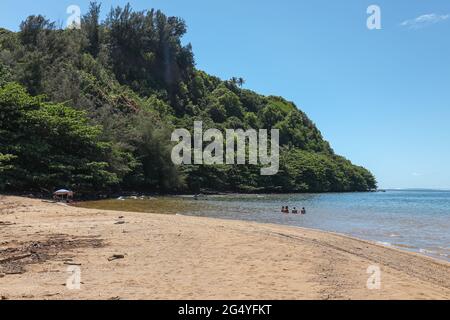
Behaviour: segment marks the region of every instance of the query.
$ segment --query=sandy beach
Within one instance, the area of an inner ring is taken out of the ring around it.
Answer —
[[[285,226],[185,216],[93,210],[19,197],[0,196],[0,299],[238,299],[450,299],[450,263],[340,235],[318,231]],[[79,270],[81,277],[80,289],[69,289],[66,284],[73,270]],[[374,279],[369,270],[380,270],[380,288],[367,284],[369,278]]]

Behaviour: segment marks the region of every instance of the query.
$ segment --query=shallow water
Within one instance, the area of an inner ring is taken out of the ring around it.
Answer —
[[[450,191],[420,191],[392,190],[393,191],[371,193],[301,194],[273,195],[231,195],[209,196],[196,201],[190,196],[125,199],[121,200],[107,200],[82,203],[82,206],[93,208],[131,211],[190,215],[254,221],[304,227],[336,232],[364,239],[375,241],[388,246],[393,246],[450,261]],[[286,205],[299,208],[304,207],[308,210],[306,215],[281,214],[281,207]]]

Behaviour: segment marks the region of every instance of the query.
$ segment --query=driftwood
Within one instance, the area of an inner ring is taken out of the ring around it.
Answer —
[[[64,262],[64,265],[77,266],[81,266],[82,264],[81,263],[69,262]]]
[[[0,226],[7,226],[14,225],[16,224],[11,222],[5,221],[0,221]]]
[[[108,261],[112,261],[120,259],[124,259],[125,257],[124,255],[120,254],[116,254],[114,255],[109,258],[108,257]]]
[[[7,263],[9,262],[21,260],[32,256],[34,254],[26,254],[24,255],[16,256],[5,258],[7,259],[0,260],[0,264]]]
[[[25,242],[19,243],[15,246],[3,249],[0,250],[0,274],[10,275],[11,274],[22,274],[26,272],[25,266],[30,264],[43,263],[46,261],[51,259],[56,260],[59,253],[68,251],[72,249],[81,248],[98,248],[103,246],[102,240],[95,236],[85,237],[73,237],[66,235],[59,234],[57,235],[53,235],[45,239],[38,241]],[[73,263],[72,258],[63,260],[69,265],[80,265],[77,263]],[[2,246],[9,243],[7,242],[3,242]]]

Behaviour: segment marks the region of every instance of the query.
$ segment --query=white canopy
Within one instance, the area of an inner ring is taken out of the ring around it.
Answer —
[[[61,189],[53,193],[56,195],[72,194],[73,194],[73,192],[65,189]]]

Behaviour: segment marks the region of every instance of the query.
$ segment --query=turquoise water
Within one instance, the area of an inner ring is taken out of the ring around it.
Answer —
[[[375,241],[387,246],[392,246],[420,253],[444,260],[450,261],[450,191],[419,191],[394,190],[386,192],[366,193],[262,195],[228,195],[208,196],[195,201],[192,196],[170,197],[157,197],[121,198],[117,200],[106,200],[80,204],[84,206],[105,209],[191,215],[253,221],[311,228],[342,233],[355,237]],[[297,207],[298,209],[305,207],[307,211],[306,215],[281,214],[281,207],[286,205],[290,208]]]
[[[388,246],[393,246],[450,261],[450,191],[415,191],[395,190],[386,192],[368,193],[281,195],[252,195],[212,196],[200,201],[202,210],[186,210],[184,214],[213,217],[256,221],[319,229],[341,233],[360,238],[375,241]],[[308,210],[306,215],[280,214],[282,205],[288,205],[290,209],[304,207]]]

